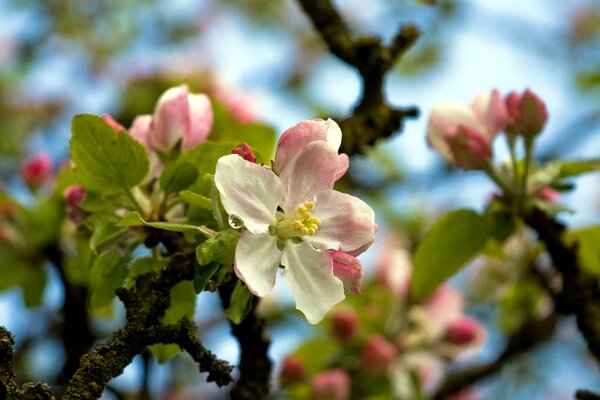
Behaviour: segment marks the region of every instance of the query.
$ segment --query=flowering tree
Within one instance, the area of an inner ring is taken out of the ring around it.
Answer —
[[[451,168],[482,174],[495,188],[481,211],[462,209],[451,210],[411,231],[407,222],[400,227],[380,216],[381,233],[374,209],[386,216],[386,206],[346,173],[356,157],[400,130],[406,120],[418,117],[418,108],[393,106],[384,95],[384,80],[421,34],[415,25],[402,25],[388,46],[378,37],[352,35],[346,22],[330,1],[298,0],[329,52],[356,70],[363,84],[359,100],[348,116],[300,121],[280,133],[257,121],[244,102],[217,88],[199,94],[192,83],[170,82],[138,102],[127,92],[122,102],[134,104],[122,114],[79,114],[72,117],[69,159],[55,168],[50,154],[38,153],[22,161],[19,174],[33,201],[21,202],[18,190],[3,187],[0,199],[0,288],[21,287],[26,306],[37,307],[43,300],[47,263],[60,275],[64,296],[58,328],[66,358],[56,382],[28,382],[19,373],[12,333],[0,327],[0,399],[98,399],[106,392],[125,398],[110,385],[137,356],[174,364],[176,354],[187,352],[216,396],[237,399],[285,398],[300,399],[472,399],[480,397],[476,385],[552,336],[563,317],[574,316],[591,358],[600,361],[600,261],[597,250],[599,226],[571,229],[556,218],[570,209],[560,204],[560,193],[575,189],[569,179],[600,169],[600,160],[538,159],[538,143],[549,117],[544,100],[530,89],[502,94],[498,89],[477,94],[469,106],[451,102],[435,105],[427,118],[427,143]],[[202,324],[195,320],[198,296],[203,293],[219,299],[221,314],[240,347],[239,361],[234,366],[204,345]],[[289,321],[288,315],[299,315],[303,326],[315,326],[274,370],[267,327]],[[93,326],[93,317],[110,314],[116,298],[126,310],[122,325],[100,335]],[[504,339],[503,348],[490,360],[463,363],[485,348],[491,324]],[[282,279],[294,298],[292,309],[273,308],[271,293]],[[447,282],[475,260],[479,268],[464,283]],[[374,245],[374,273],[366,273],[359,256]],[[574,396],[580,400],[600,397],[583,387]],[[468,303],[477,303],[490,312],[474,314]],[[503,144],[509,157],[501,162],[497,154]],[[151,84],[141,79],[133,85],[139,89]],[[150,398],[146,386],[138,398]]]

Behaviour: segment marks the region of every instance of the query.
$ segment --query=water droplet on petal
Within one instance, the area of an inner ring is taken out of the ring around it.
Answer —
[[[231,227],[235,229],[239,229],[243,227],[245,225],[244,224],[241,218],[236,215],[232,214],[230,216],[229,214],[228,222]]]

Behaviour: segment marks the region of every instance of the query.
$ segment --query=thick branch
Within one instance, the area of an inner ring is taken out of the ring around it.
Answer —
[[[236,383],[232,390],[230,395],[232,400],[249,400],[266,398],[270,390],[270,377],[272,366],[272,362],[268,356],[268,349],[270,345],[270,339],[265,330],[266,322],[263,318],[258,317],[256,313],[256,302],[254,304],[251,311],[240,324],[235,324],[231,323],[231,330],[233,335],[237,340],[240,346],[240,360],[239,364],[240,374],[240,378]],[[235,285],[235,280],[231,284],[219,287],[219,292],[224,308],[228,307],[231,294]]]
[[[400,129],[405,118],[419,116],[417,107],[398,108],[388,105],[383,94],[385,75],[407,49],[411,47],[420,34],[414,25],[403,25],[399,30],[390,46],[384,46],[380,38],[369,36],[352,38],[346,24],[329,0],[298,0],[331,52],[339,58],[357,69],[361,75],[363,87],[362,96],[350,117],[340,123],[344,135],[341,150],[350,155],[363,152],[365,147],[372,144],[379,138],[388,137]]]
[[[536,231],[551,257],[554,265],[563,277],[563,288],[555,299],[558,311],[565,314],[575,314],[578,327],[587,342],[589,351],[593,354],[597,361],[600,361],[600,287],[597,277],[587,272],[579,265],[575,247],[566,246],[561,238],[566,227],[540,211],[535,211],[525,222]]]
[[[121,374],[137,354],[141,354],[148,346],[160,343],[175,343],[190,354],[199,365],[200,372],[209,372],[208,381],[215,381],[220,387],[233,381],[230,374],[232,368],[225,362],[219,360],[209,351],[204,348],[198,339],[196,326],[190,321],[184,318],[174,325],[164,325],[161,320],[170,304],[170,289],[181,281],[193,279],[195,268],[195,255],[191,253],[179,253],[173,255],[168,265],[158,273],[149,273],[138,276],[133,289],[119,288],[117,294],[126,307],[127,319],[125,326],[114,333],[110,339],[82,357],[80,367],[69,382],[64,399],[90,399],[99,398],[107,384],[111,379]]]
[[[551,337],[557,322],[557,315],[553,314],[540,321],[530,321],[526,323],[516,332],[508,338],[508,342],[504,350],[495,361],[486,364],[473,366],[461,371],[448,375],[433,398],[435,400],[442,400],[449,396],[460,392],[479,380],[499,372],[505,364],[513,359],[517,356],[530,350]]]

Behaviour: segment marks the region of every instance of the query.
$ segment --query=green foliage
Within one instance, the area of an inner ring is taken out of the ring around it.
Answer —
[[[489,239],[502,243],[514,230],[514,226],[511,221],[500,214],[492,212],[482,215],[470,210],[456,210],[445,215],[436,221],[417,248],[414,257],[413,272],[411,284],[414,296],[418,299],[426,299],[442,283],[457,272],[479,253],[484,250]]]
[[[125,216],[118,222],[117,226],[127,227],[138,226],[147,226],[158,229],[177,232],[189,232],[206,234],[210,234],[205,227],[187,224],[164,222],[148,222],[144,220],[138,212],[134,211]]]
[[[197,294],[198,294],[204,290],[209,281],[215,274],[221,265],[217,262],[213,262],[205,265],[200,265],[196,268],[193,281],[194,287]]]
[[[98,309],[103,307],[109,304],[115,296],[115,289],[121,286],[127,274],[127,270],[125,261],[117,251],[110,250],[100,254],[95,260],[92,266],[91,275],[91,288],[90,304],[91,308]]]
[[[586,270],[600,277],[600,225],[595,226],[593,226],[569,231],[565,233],[564,238],[568,245],[576,246],[577,255],[581,266]]]
[[[193,206],[206,210],[212,210],[212,201],[208,197],[186,190],[179,192],[180,198],[185,202]]]
[[[96,253],[106,249],[121,239],[128,230],[128,227],[122,227],[116,226],[120,219],[120,218],[113,214],[104,212],[99,212],[92,215],[86,219],[85,224],[92,232],[92,235],[89,241],[90,248]]]
[[[166,324],[174,324],[184,317],[193,318],[195,307],[196,294],[192,282],[188,281],[182,281],[170,289],[171,304],[161,321]],[[160,364],[169,361],[175,355],[181,351],[177,344],[158,344],[148,347],[154,355]]]
[[[225,315],[235,324],[240,324],[252,308],[253,296],[245,284],[238,280],[231,296],[229,307],[225,311]]]
[[[181,191],[193,184],[198,179],[198,171],[192,163],[178,160],[167,165],[160,177],[160,186],[167,195],[173,193]]]
[[[537,282],[528,279],[518,282],[516,282],[503,291],[500,300],[500,308],[498,316],[498,323],[501,329],[509,334],[515,332],[522,326],[524,322],[538,317],[544,306],[543,302],[545,294],[544,290]]]
[[[75,171],[79,183],[88,190],[106,194],[113,193],[135,186],[144,178],[148,171],[149,165],[148,155],[144,147],[129,135],[124,133],[118,133],[99,116],[84,114],[75,116],[72,123],[71,156],[76,166]]]
[[[307,373],[310,374],[314,374],[321,371],[326,368],[329,363],[336,357],[339,350],[339,342],[330,337],[325,338],[317,338],[305,341],[301,345],[293,354],[303,363]]]
[[[239,232],[231,228],[218,232],[213,236],[208,239],[196,248],[196,253],[198,264],[205,265],[214,262],[218,262],[224,264],[233,264],[235,248],[240,236]]]

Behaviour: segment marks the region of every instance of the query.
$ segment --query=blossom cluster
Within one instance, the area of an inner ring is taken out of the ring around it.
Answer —
[[[473,353],[480,349],[485,341],[486,331],[476,319],[465,314],[463,297],[450,285],[443,285],[423,302],[416,303],[411,295],[410,286],[412,264],[409,251],[399,245],[385,249],[382,253],[373,279],[365,284],[362,295],[351,304],[335,307],[327,318],[325,326],[335,342],[323,338],[323,350],[330,356],[317,366],[308,352],[314,351],[314,343],[307,347],[301,346],[284,360],[280,373],[280,385],[291,393],[293,398],[301,398],[309,393],[311,398],[343,400],[358,396],[379,395],[384,398],[413,399],[419,393],[433,393],[445,375],[445,369],[449,362]]]

